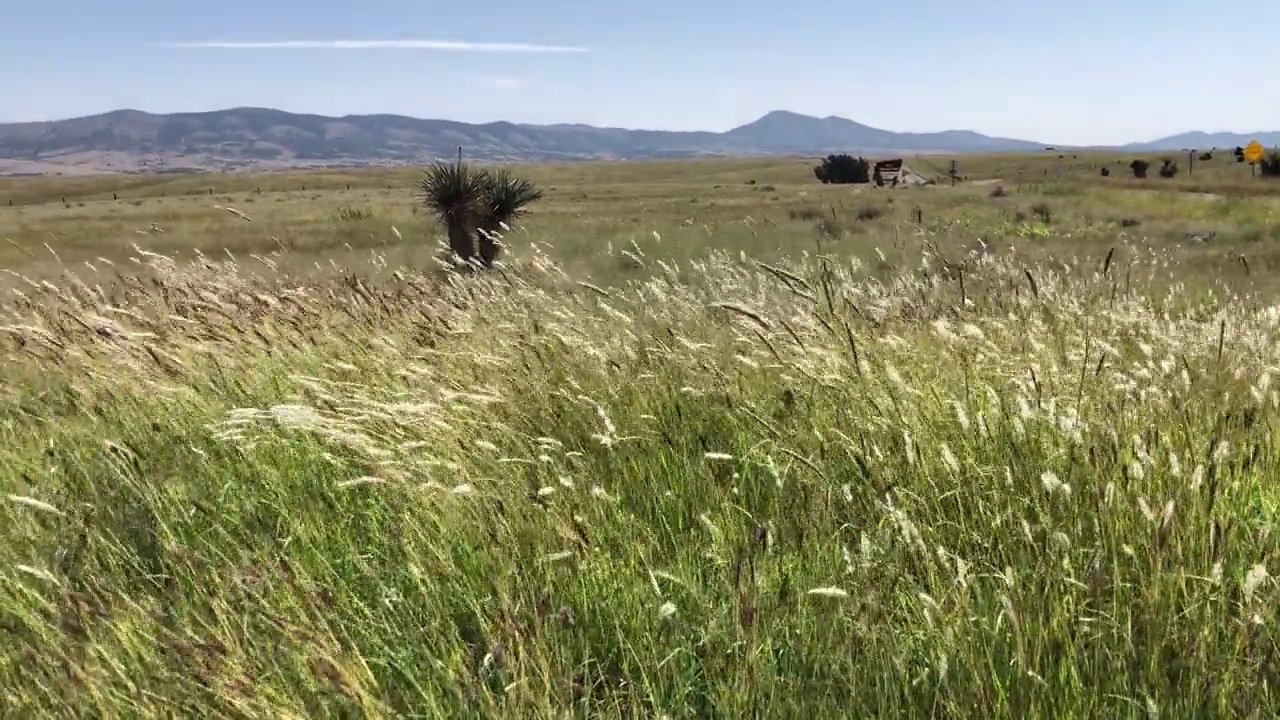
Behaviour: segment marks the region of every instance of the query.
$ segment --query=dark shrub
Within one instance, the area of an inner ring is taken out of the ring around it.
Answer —
[[[1280,178],[1280,152],[1273,151],[1259,161],[1259,172],[1265,178]]]
[[[1134,177],[1140,179],[1145,179],[1150,165],[1148,161],[1141,159],[1135,159],[1129,165]]]
[[[814,168],[815,177],[824,184],[862,184],[870,182],[871,162],[861,157],[856,158],[847,154],[833,155],[824,159],[821,164]]]

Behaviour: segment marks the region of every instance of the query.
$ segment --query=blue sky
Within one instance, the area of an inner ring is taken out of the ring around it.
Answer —
[[[61,119],[127,107],[157,112],[209,110],[248,105],[327,114],[390,113],[468,121],[575,122],[635,128],[724,130],[778,108],[822,116],[834,114],[886,129],[920,131],[964,129],[1054,143],[1119,143],[1192,130],[1248,132],[1280,128],[1280,92],[1271,79],[1280,67],[1280,51],[1270,37],[1280,22],[1280,4],[1270,0],[1082,0],[1038,3],[1031,0],[786,0],[651,0],[627,4],[605,0],[488,0],[484,2],[369,0],[351,3],[328,0],[147,0],[10,0],[0,19],[0,121]],[[335,40],[373,41],[373,47],[330,47]],[[305,47],[274,47],[285,42],[310,43]]]

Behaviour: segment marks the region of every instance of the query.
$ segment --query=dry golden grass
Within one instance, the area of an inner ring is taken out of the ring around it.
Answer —
[[[979,240],[1050,256],[1103,253],[1122,235],[1194,267],[1186,279],[1246,276],[1242,256],[1254,271],[1251,282],[1275,275],[1274,240],[1280,239],[1280,184],[1249,178],[1248,169],[1224,156],[1198,166],[1191,177],[1140,181],[1098,177],[1095,166],[1128,162],[1128,156],[1086,156],[1062,161],[1049,154],[961,157],[960,169],[967,181],[957,186],[895,191],[822,186],[812,176],[813,161],[801,158],[534,165],[518,168],[547,191],[547,197],[508,242],[521,248],[533,240],[549,244],[568,269],[602,283],[642,277],[647,271],[631,260],[618,267],[614,251],[636,242],[648,248],[656,232],[664,240],[651,250],[660,257],[688,260],[718,246],[773,260],[814,250],[821,238],[824,250],[862,256],[885,251],[920,230],[912,221],[915,207],[923,212],[924,228],[945,252],[962,252]],[[374,252],[393,266],[426,267],[441,232],[416,206],[414,189],[419,170],[378,169],[362,171],[0,180],[0,266],[34,277],[55,277],[66,267],[127,261],[136,246],[186,260],[198,249],[207,257],[265,255],[282,248],[296,272],[339,263],[364,262]],[[946,170],[948,158],[911,159],[921,171]],[[1033,208],[1043,205],[1051,212],[1049,227],[1038,225]],[[1189,243],[1191,237],[1218,233],[1206,246]],[[990,198],[994,179],[1007,190],[1005,197]],[[870,207],[877,215],[873,222],[857,217]],[[246,213],[249,222],[222,208]]]
[[[16,716],[403,717],[1269,717],[1277,699],[1276,489],[1280,312],[1265,274],[1268,241],[1246,238],[1244,227],[1270,232],[1270,195],[1202,200],[1063,179],[992,199],[986,186],[887,192],[814,187],[800,163],[679,165],[599,166],[532,169],[554,192],[516,235],[503,272],[458,275],[413,241],[411,208],[365,188],[242,203],[243,195],[153,200],[173,215],[164,234],[113,238],[101,213],[80,222],[103,233],[96,249],[55,206],[24,206],[20,261],[0,322],[0,702]],[[369,192],[369,235],[406,238],[344,249],[317,219],[315,241],[269,244],[255,234],[339,212],[323,200]],[[28,256],[59,221],[61,264]],[[1181,232],[1220,232],[1207,244],[1188,244]],[[111,280],[96,253],[131,271]],[[885,213],[858,221],[868,203]]]

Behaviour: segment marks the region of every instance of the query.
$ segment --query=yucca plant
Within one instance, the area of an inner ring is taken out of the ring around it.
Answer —
[[[503,170],[493,173],[485,173],[488,177],[482,213],[478,221],[478,244],[480,260],[486,266],[491,266],[499,254],[500,248],[495,239],[495,235],[506,230],[511,223],[526,212],[529,205],[543,197],[543,193],[530,181],[513,176],[509,171]]]
[[[495,236],[527,211],[527,206],[543,197],[543,193],[530,181],[515,177],[508,171],[473,170],[464,163],[438,163],[431,167],[419,184],[424,205],[435,214],[447,230],[451,250],[466,262],[478,261],[487,267],[492,266],[500,251]]]
[[[419,183],[423,203],[445,225],[451,251],[466,262],[476,258],[476,223],[486,198],[486,190],[489,180],[487,173],[475,171],[463,163],[440,163],[433,165]]]

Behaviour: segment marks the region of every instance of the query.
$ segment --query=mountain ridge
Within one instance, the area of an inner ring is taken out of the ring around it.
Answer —
[[[1119,147],[1126,150],[1145,151],[1222,148],[1231,148],[1246,145],[1255,139],[1266,148],[1274,148],[1280,145],[1280,131],[1259,131],[1251,133],[1238,133],[1227,131],[1208,132],[1204,131],[1189,131],[1147,142],[1130,143]]]
[[[215,111],[159,114],[128,108],[65,120],[0,124],[0,174],[76,171],[143,172],[261,169],[315,166],[418,164],[454,156],[461,145],[468,158],[490,161],[513,161],[674,158],[707,155],[766,155],[856,152],[871,154],[930,154],[1044,150],[1048,143],[985,135],[971,130],[945,130],[934,132],[894,132],[833,115],[820,118],[778,109],[728,131],[670,131],[600,127],[579,123],[533,124],[504,121],[476,123],[385,114],[330,116],[257,107],[238,107]],[[1248,143],[1237,134],[1191,132],[1116,149],[1171,150],[1209,143],[1222,147]],[[1267,145],[1280,144],[1279,132],[1252,135]]]

